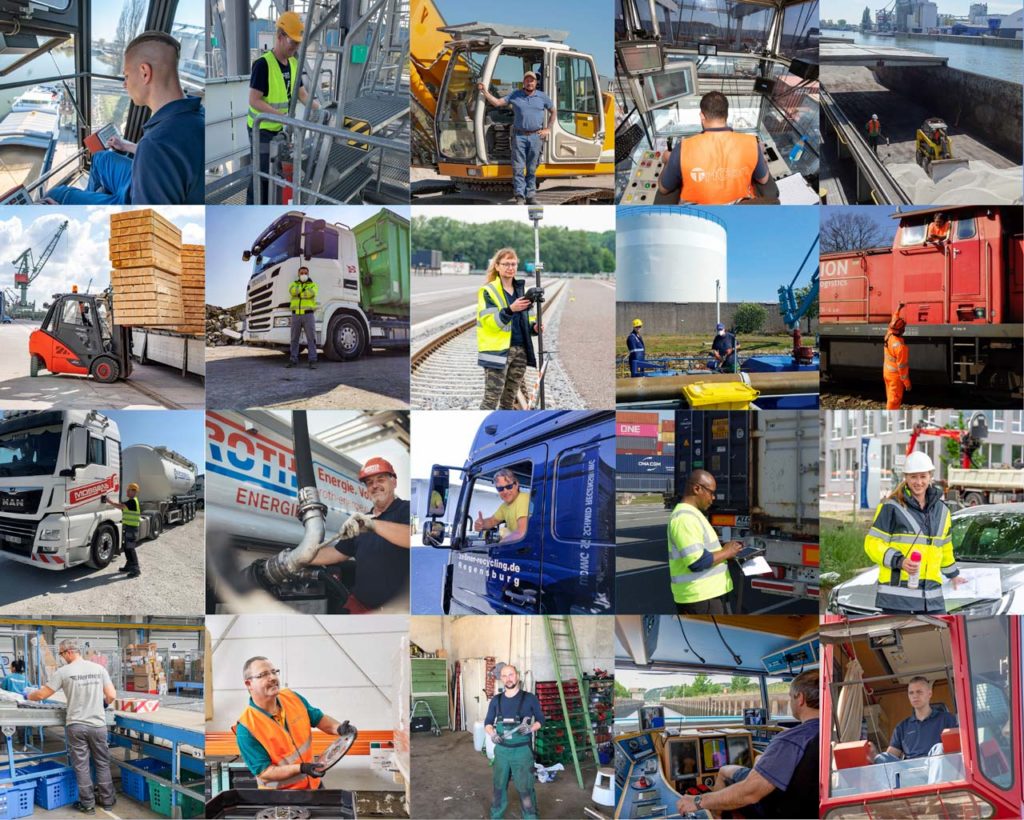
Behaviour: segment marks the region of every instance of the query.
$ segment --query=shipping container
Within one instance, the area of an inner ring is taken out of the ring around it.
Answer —
[[[663,456],[631,454],[616,454],[616,473],[659,473],[671,474],[673,469],[672,459]]]
[[[686,411],[676,411],[676,431],[690,442],[690,447],[677,449],[676,468],[676,487],[681,488],[691,471],[702,468],[712,473],[718,481],[714,511],[745,514],[749,511],[748,472],[750,439],[749,432],[749,413],[741,411]]]
[[[412,267],[420,269],[426,269],[437,270],[441,268],[442,254],[441,250],[418,250],[413,252],[412,257]]]
[[[616,449],[624,451],[628,450],[633,451],[641,451],[645,450],[654,451],[658,442],[656,436],[619,436],[616,440]]]
[[[660,418],[657,412],[621,411],[616,413],[616,422],[638,424],[658,424]]]
[[[657,425],[653,424],[639,424],[617,421],[616,430],[618,436],[629,437],[657,438],[659,433]]]
[[[671,490],[673,479],[671,473],[622,473],[616,472],[616,492],[623,493],[623,492],[664,494]]]
[[[627,448],[620,450],[616,450],[616,455],[657,455],[657,450],[652,447],[650,448]]]

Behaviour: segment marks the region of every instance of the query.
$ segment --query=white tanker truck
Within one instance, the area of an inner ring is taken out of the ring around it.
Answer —
[[[127,447],[122,451],[122,467],[124,486],[134,482],[140,486],[139,497],[142,510],[139,539],[156,538],[167,525],[186,523],[196,518],[197,497],[194,491],[197,469],[195,464],[183,456],[167,448],[140,444]]]

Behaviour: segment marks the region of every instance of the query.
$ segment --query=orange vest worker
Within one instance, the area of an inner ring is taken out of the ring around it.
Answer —
[[[238,720],[267,751],[273,765],[285,765],[305,762],[312,763],[314,759],[312,748],[312,729],[307,711],[301,699],[290,690],[280,689],[277,698],[281,707],[280,722],[259,709],[249,705]],[[286,780],[271,782],[256,778],[260,788],[275,789],[300,789],[313,790],[319,788],[320,780],[300,773]]]
[[[933,222],[929,224],[928,233],[926,241],[947,241],[950,235],[951,222],[947,221],[942,227]]]
[[[893,312],[889,327],[884,340],[884,355],[883,378],[885,386],[887,402],[886,409],[893,410],[901,408],[904,390],[912,388],[909,373],[909,356],[907,346],[901,334],[906,324],[897,311]]]
[[[758,163],[758,145],[756,136],[725,131],[706,131],[700,134],[686,138],[680,145],[680,168],[683,185],[680,190],[680,201],[701,204],[728,204],[740,199],[755,196],[751,180]]]
[[[878,135],[880,132],[880,121],[872,119],[868,121],[867,126],[867,131],[869,135]]]

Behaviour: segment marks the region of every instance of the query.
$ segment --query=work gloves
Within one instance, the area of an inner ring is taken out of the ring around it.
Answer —
[[[355,728],[350,726],[350,722],[348,720],[344,720],[337,728],[337,735],[341,736],[350,733]]]
[[[314,763],[308,762],[303,762],[300,766],[301,773],[307,776],[315,778],[322,778],[325,772]]]
[[[364,532],[373,531],[375,525],[373,519],[367,514],[360,512],[353,512],[341,527],[338,534],[337,540],[346,540],[351,539]]]

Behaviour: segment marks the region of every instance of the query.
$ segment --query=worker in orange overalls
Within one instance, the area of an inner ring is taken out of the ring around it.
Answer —
[[[925,241],[925,244],[933,244],[939,247],[949,240],[951,232],[951,222],[946,214],[941,212],[936,214],[931,223],[929,223]]]
[[[906,343],[903,337],[906,321],[899,315],[905,304],[901,302],[892,315],[884,341],[884,355],[883,378],[885,385],[887,402],[886,410],[901,409],[904,390],[911,391],[911,381],[909,375],[909,358]]]

